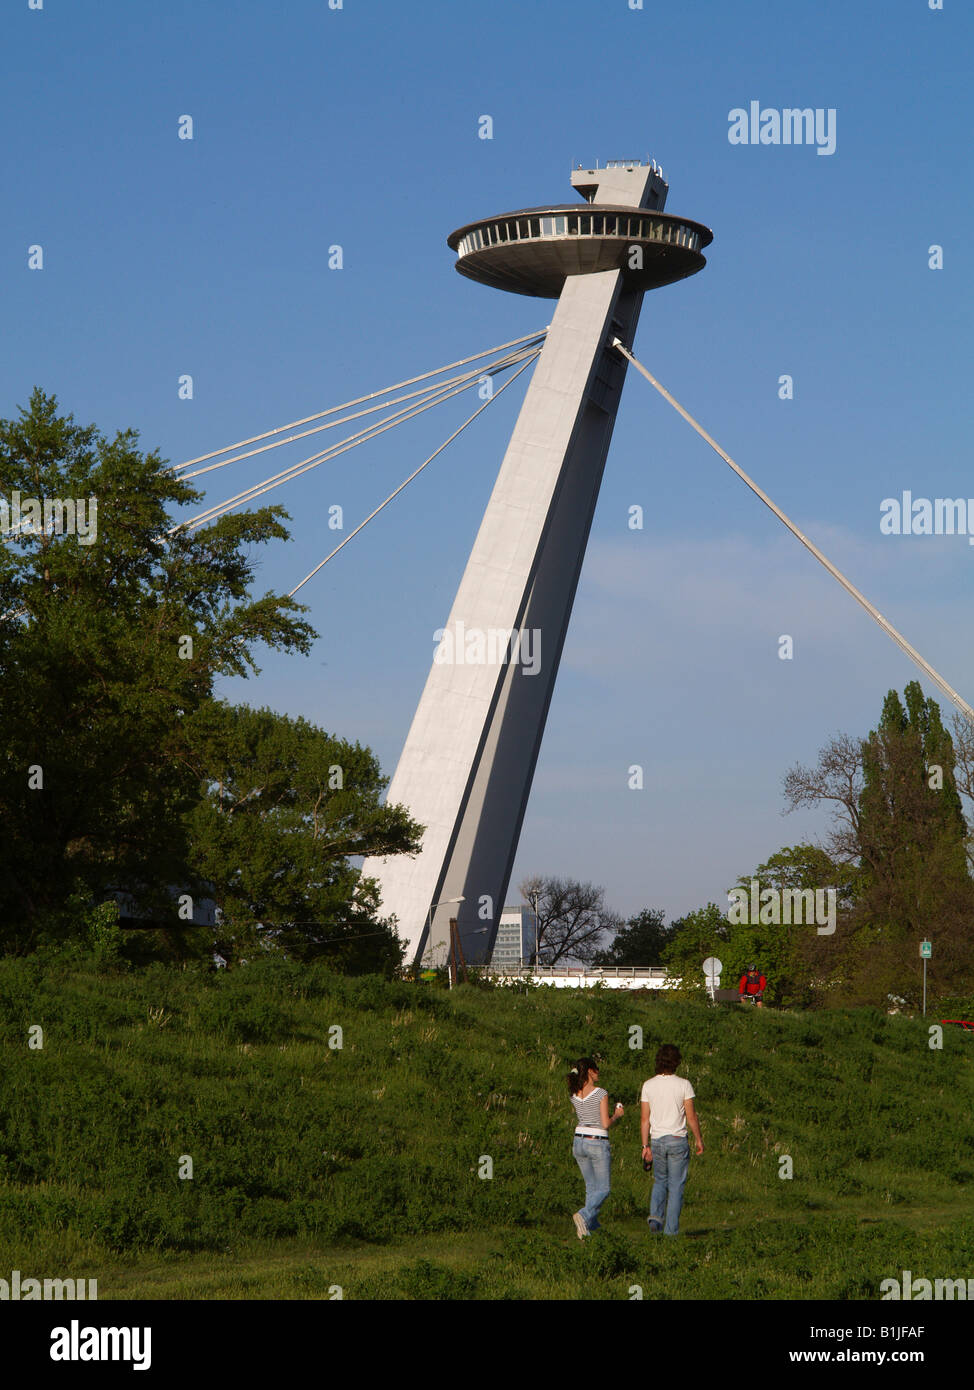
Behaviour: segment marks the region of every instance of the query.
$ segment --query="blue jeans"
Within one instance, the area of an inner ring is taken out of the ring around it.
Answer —
[[[609,1142],[603,1139],[582,1137],[575,1135],[573,1143],[573,1153],[585,1181],[586,1197],[585,1204],[579,1211],[590,1231],[599,1230],[598,1213],[610,1190],[611,1151]]]
[[[684,1191],[689,1169],[690,1152],[688,1138],[671,1135],[665,1135],[652,1140],[654,1182],[652,1187],[650,1220],[662,1227],[666,1235],[677,1235]]]

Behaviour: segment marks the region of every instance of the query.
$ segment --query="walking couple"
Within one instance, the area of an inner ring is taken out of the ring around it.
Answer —
[[[675,1074],[682,1058],[678,1048],[669,1043],[660,1048],[656,1057],[656,1074],[644,1083],[641,1094],[641,1132],[643,1168],[653,1167],[654,1177],[648,1222],[652,1232],[677,1235],[690,1155],[687,1126],[694,1134],[697,1156],[704,1152],[699,1122],[694,1105],[694,1091],[689,1082]],[[572,1217],[580,1240],[600,1228],[598,1213],[610,1190],[611,1150],[608,1130],[625,1115],[624,1106],[619,1101],[610,1116],[608,1092],[599,1086],[599,1065],[596,1059],[583,1057],[573,1066],[568,1077],[569,1093],[577,1116],[573,1151],[586,1185],[585,1206]]]

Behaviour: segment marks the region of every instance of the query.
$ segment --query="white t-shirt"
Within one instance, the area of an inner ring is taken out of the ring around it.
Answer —
[[[650,1105],[650,1140],[666,1136],[686,1137],[687,1131],[684,1102],[695,1097],[695,1093],[689,1081],[674,1074],[659,1074],[643,1083],[641,1101]]]

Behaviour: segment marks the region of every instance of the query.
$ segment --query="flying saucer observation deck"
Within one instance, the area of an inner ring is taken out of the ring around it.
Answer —
[[[468,224],[449,234],[448,245],[457,252],[456,271],[489,286],[536,297],[558,298],[568,276],[621,269],[633,287],[648,290],[672,283],[699,272],[707,263],[700,249],[710,244],[714,234],[701,224],[673,215],[630,207],[578,203],[521,210]]]

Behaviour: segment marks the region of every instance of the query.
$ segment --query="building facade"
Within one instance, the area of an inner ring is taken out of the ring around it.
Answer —
[[[531,965],[534,958],[537,920],[531,908],[526,905],[510,905],[503,908],[493,951],[489,962],[491,969],[502,970]]]

